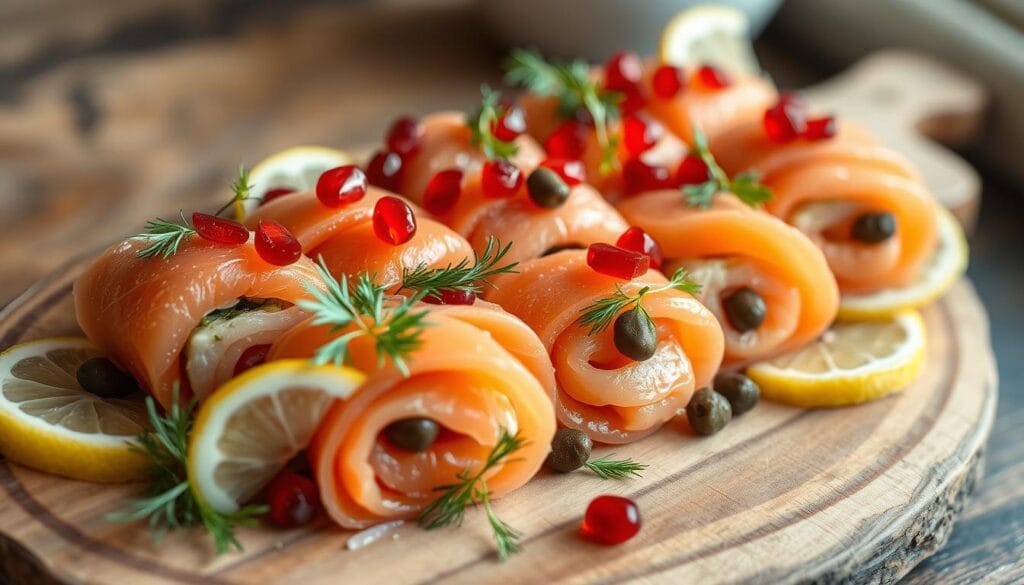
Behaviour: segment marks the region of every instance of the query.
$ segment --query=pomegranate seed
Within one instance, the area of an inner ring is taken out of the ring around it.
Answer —
[[[419,150],[424,132],[423,128],[416,118],[409,116],[401,116],[393,121],[386,134],[386,143],[389,150],[396,153],[405,158],[414,154]]]
[[[486,162],[483,166],[481,182],[485,196],[496,198],[505,198],[514,196],[523,183],[523,175],[519,168],[513,163],[501,159]]]
[[[664,133],[663,127],[656,121],[647,119],[637,116],[626,116],[623,120],[623,141],[627,151],[632,157],[636,157],[653,147],[662,137]]]
[[[432,296],[425,297],[422,301],[430,304],[449,305],[472,305],[475,301],[477,297],[473,291],[468,291],[444,289],[439,291],[440,297]]]
[[[296,192],[298,190],[287,187],[279,187],[267,190],[260,201],[259,205],[263,205],[273,200],[288,194]]]
[[[604,87],[610,90],[624,92],[628,92],[636,89],[642,77],[642,62],[637,54],[630,52],[619,52],[612,56],[605,65],[605,71]]]
[[[806,123],[806,128],[802,136],[806,139],[814,141],[819,140],[833,138],[837,132],[836,123],[834,116],[826,116],[809,120]]]
[[[697,77],[705,89],[714,90],[722,89],[732,84],[732,80],[728,74],[722,70],[712,65],[702,65],[697,72]]]
[[[525,132],[526,128],[525,116],[521,108],[515,106],[511,106],[506,108],[503,114],[491,124],[491,133],[499,140],[505,142],[511,142]]]
[[[302,248],[300,244],[284,225],[270,219],[261,219],[257,225],[255,241],[256,251],[263,260],[273,265],[282,266],[291,264],[297,261],[302,255]]]
[[[312,479],[290,470],[284,470],[273,479],[266,489],[267,499],[269,506],[269,518],[274,524],[282,528],[294,528],[308,523],[318,514],[321,506],[319,494],[316,484]]]
[[[648,255],[631,250],[624,249],[604,243],[596,243],[589,246],[587,256],[587,263],[595,272],[626,280],[630,280],[646,273],[652,261]]]
[[[631,158],[623,164],[623,174],[624,190],[627,195],[648,191],[672,187],[671,173],[668,168],[658,165],[650,165],[638,158]]]
[[[663,254],[660,246],[655,239],[641,228],[635,226],[627,229],[617,240],[616,245],[623,249],[645,254],[650,257],[650,267],[659,270],[663,262]]]
[[[368,178],[369,184],[394,192],[398,192],[401,183],[403,163],[400,155],[391,151],[378,151],[370,161],[367,167],[366,174]]]
[[[636,113],[643,109],[647,101],[643,94],[638,91],[632,91],[628,92],[625,92],[622,101],[619,102],[619,108],[623,115],[631,115]]]
[[[247,348],[240,356],[234,368],[233,375],[236,376],[252,368],[265,363],[271,346],[270,344],[259,344]]]
[[[608,495],[602,495],[591,501],[587,508],[581,527],[581,532],[584,537],[599,544],[612,545],[620,544],[634,537],[639,531],[642,524],[638,507],[632,500],[624,497]]]
[[[365,195],[367,190],[367,178],[365,173],[355,165],[345,165],[330,169],[321,174],[316,184],[316,195],[322,204],[334,208],[346,205],[362,199]]]
[[[393,245],[400,245],[406,243],[415,235],[417,228],[415,216],[409,205],[397,197],[385,196],[378,200],[374,208],[373,217],[373,224],[374,232],[380,240]]]
[[[247,228],[237,221],[199,212],[195,212],[192,216],[192,223],[198,235],[204,239],[221,244],[232,246],[238,246],[248,241],[249,237],[249,232]]]
[[[540,165],[555,171],[571,187],[582,183],[586,181],[586,169],[582,161],[558,158],[549,158]]]
[[[676,183],[681,186],[698,184],[703,183],[711,178],[709,168],[700,157],[693,155],[687,155],[681,161],[676,174]]]
[[[796,97],[784,94],[775,105],[765,111],[763,121],[765,133],[770,140],[779,143],[791,142],[796,139],[807,130],[806,113],[803,105]]]
[[[569,121],[560,125],[547,139],[544,144],[545,151],[551,158],[580,159],[584,153],[587,128],[584,124],[576,121]]]
[[[654,94],[658,97],[664,99],[669,99],[674,97],[682,89],[684,81],[684,73],[682,69],[671,65],[661,65],[655,72],[652,82]]]
[[[459,169],[448,169],[440,171],[433,176],[425,189],[422,200],[423,206],[429,211],[437,215],[443,214],[450,210],[458,200],[461,194],[461,184],[463,177],[463,172]]]

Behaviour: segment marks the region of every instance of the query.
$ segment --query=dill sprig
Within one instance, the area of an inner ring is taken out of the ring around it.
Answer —
[[[537,95],[558,97],[560,111],[564,117],[570,117],[581,108],[586,109],[593,121],[598,141],[602,149],[600,171],[606,174],[615,169],[617,162],[615,155],[620,137],[610,132],[609,125],[620,117],[619,103],[623,96],[617,92],[605,90],[598,81],[590,77],[588,64],[580,60],[557,64],[548,62],[537,52],[513,48],[506,63],[506,80],[509,84],[521,86]]]
[[[499,120],[503,109],[500,103],[501,94],[485,84],[481,86],[481,105],[474,115],[468,118],[467,122],[472,132],[471,143],[482,150],[488,159],[509,159],[518,152],[518,147],[515,142],[506,142],[495,136],[492,129],[494,124]]]
[[[515,273],[518,262],[497,266],[500,261],[506,256],[512,247],[512,242],[502,247],[499,239],[489,236],[483,254],[478,255],[474,252],[472,265],[467,257],[455,265],[450,264],[444,268],[428,268],[426,264],[422,263],[412,270],[404,269],[400,288],[418,291],[425,297],[440,298],[441,291],[468,291],[479,294],[484,286],[493,286],[487,279],[500,274]]]
[[[577,321],[579,325],[584,327],[589,326],[588,335],[596,335],[608,327],[619,313],[629,308],[640,313],[653,325],[653,321],[640,302],[648,294],[673,289],[696,295],[700,289],[700,285],[688,279],[688,272],[683,268],[678,268],[666,284],[658,287],[645,286],[639,289],[636,293],[631,295],[627,293],[617,283],[615,292],[611,296],[601,298],[596,300],[581,311],[583,313]]]
[[[197,232],[186,217],[183,211],[179,211],[180,223],[165,220],[158,218],[147,222],[145,233],[133,235],[130,239],[146,240],[151,242],[149,246],[138,251],[137,256],[145,258],[159,256],[166,260],[176,253],[182,242],[188,237]]]
[[[251,195],[252,186],[250,182],[250,177],[249,170],[244,167],[244,165],[239,165],[239,175],[230,187],[233,193],[233,197],[218,210],[214,215],[218,216],[237,203],[242,201],[261,198]]]
[[[147,497],[132,503],[126,511],[106,515],[107,521],[130,522],[147,520],[153,539],[158,542],[169,531],[183,529],[192,526],[201,526],[212,536],[218,556],[232,548],[240,552],[243,548],[234,533],[234,528],[241,525],[254,525],[259,517],[268,511],[267,506],[247,505],[230,514],[219,513],[197,499],[189,483],[187,475],[187,458],[188,438],[193,426],[192,412],[195,406],[194,400],[184,407],[179,405],[177,384],[172,395],[172,406],[165,415],[158,414],[153,397],[146,397],[146,407],[153,430],[139,435],[132,446],[150,461],[150,481]]]
[[[640,472],[648,468],[648,465],[636,462],[629,458],[621,460],[617,460],[611,459],[611,455],[607,455],[600,458],[586,461],[583,465],[602,479],[625,479],[631,477],[642,477]]]
[[[426,311],[412,312],[411,308],[425,296],[421,292],[385,307],[385,286],[376,284],[374,275],[360,273],[351,284],[346,275],[340,282],[332,276],[320,256],[316,268],[327,287],[326,292],[307,284],[306,288],[315,300],[301,300],[296,304],[314,314],[314,325],[330,325],[333,333],[355,324],[354,329],[328,342],[318,349],[312,361],[319,365],[331,363],[338,366],[344,364],[348,351],[348,345],[351,340],[363,336],[373,339],[381,366],[389,358],[403,374],[409,376],[409,371],[406,362],[410,354],[422,345],[421,335],[425,325]]]
[[[737,175],[731,180],[715,160],[708,147],[706,136],[698,127],[694,129],[694,142],[695,152],[708,168],[711,176],[707,181],[698,184],[684,186],[682,190],[687,199],[688,205],[703,208],[710,207],[714,196],[721,191],[732,192],[743,202],[752,207],[769,200],[773,197],[772,190],[760,183],[757,174],[752,172],[744,172]]]
[[[460,526],[464,518],[466,508],[474,503],[482,503],[497,546],[499,560],[504,560],[519,550],[518,541],[522,534],[496,516],[490,502],[490,492],[487,487],[485,477],[486,473],[499,464],[506,464],[515,460],[508,458],[527,444],[518,434],[511,435],[503,429],[499,440],[489,454],[482,467],[475,474],[467,468],[456,475],[457,483],[435,487],[435,491],[445,492],[422,510],[417,519],[418,524],[425,529],[430,530],[452,525]]]

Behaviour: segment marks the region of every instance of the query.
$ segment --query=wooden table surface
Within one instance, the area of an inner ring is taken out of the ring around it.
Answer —
[[[0,167],[0,306],[77,251],[93,248],[137,230],[156,208],[172,214],[179,208],[207,207],[225,194],[238,163],[251,164],[272,149],[300,143],[357,144],[373,140],[396,113],[420,114],[443,108],[469,109],[477,97],[480,82],[498,82],[501,49],[493,46],[468,2],[305,3],[196,0],[96,0],[85,4],[62,0],[6,0],[0,9]],[[970,275],[989,310],[1002,384],[997,418],[988,449],[986,476],[946,547],[906,577],[906,583],[1024,581],[1024,357],[1024,312],[1019,305],[1024,278],[1021,188],[981,167],[985,185],[980,224],[972,243]],[[766,68],[785,87],[802,87],[835,73],[770,31],[759,47]]]

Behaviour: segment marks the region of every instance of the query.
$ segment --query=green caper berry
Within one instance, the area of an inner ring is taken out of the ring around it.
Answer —
[[[585,464],[590,456],[593,444],[589,436],[579,430],[566,428],[561,428],[556,431],[551,443],[551,450],[545,461],[546,466],[558,472],[566,473],[576,470]]]
[[[564,204],[570,194],[570,187],[557,173],[550,169],[543,167],[539,167],[530,174],[526,182],[529,195],[532,201],[540,207],[547,209],[556,208]]]
[[[646,314],[639,310],[630,310],[624,312],[617,317],[614,323],[614,331],[613,340],[618,351],[623,355],[637,361],[645,361],[653,356],[657,348],[657,339],[654,325]]]
[[[120,368],[109,359],[101,357],[94,357],[83,362],[76,371],[76,380],[83,389],[102,398],[112,399],[125,397],[137,391],[138,386],[134,378]]]
[[[723,396],[729,401],[733,416],[739,416],[754,408],[760,399],[760,388],[752,379],[738,372],[723,372],[716,375],[713,384],[715,391]]]
[[[859,241],[872,244],[884,242],[894,235],[896,231],[896,223],[895,218],[891,213],[883,212],[877,213],[865,213],[856,218],[851,227],[851,237]]]
[[[691,427],[698,435],[707,436],[715,434],[729,423],[732,417],[730,402],[722,395],[709,388],[702,388],[694,394],[686,408],[687,418]]]
[[[428,418],[420,417],[412,417],[399,420],[388,425],[384,430],[385,436],[390,443],[403,450],[413,452],[423,452],[433,444],[439,433],[439,427],[438,423]]]
[[[730,294],[722,299],[722,305],[729,323],[738,331],[742,333],[753,330],[760,326],[766,318],[767,308],[765,301],[757,292],[748,287],[743,287]]]

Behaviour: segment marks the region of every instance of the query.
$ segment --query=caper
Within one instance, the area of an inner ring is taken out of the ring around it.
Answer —
[[[885,241],[894,235],[896,231],[896,223],[895,218],[891,213],[883,212],[876,213],[865,213],[856,218],[851,227],[851,236],[856,240],[867,243],[880,243]]]
[[[562,244],[553,246],[544,251],[541,255],[542,257],[554,254],[562,251],[569,250],[573,250],[584,249],[585,247],[579,244],[570,243],[568,244]]]
[[[545,463],[549,468],[562,473],[568,473],[581,467],[589,459],[593,444],[589,436],[579,430],[566,428],[561,428],[556,431],[551,443],[551,450],[546,459]]]
[[[550,209],[558,207],[565,203],[570,193],[570,186],[554,171],[545,167],[539,167],[530,173],[526,183],[529,195],[533,202],[540,207]]]
[[[619,315],[614,322],[614,343],[618,351],[623,355],[637,361],[645,361],[653,356],[657,348],[657,341],[655,327],[647,314],[639,310],[628,310]]]
[[[429,448],[435,441],[439,433],[439,427],[438,423],[428,418],[420,417],[412,417],[396,421],[388,425],[384,430],[385,436],[390,443],[403,450],[413,452],[422,452]]]
[[[729,401],[733,415],[738,416],[752,409],[758,403],[760,395],[760,388],[752,379],[738,372],[723,372],[716,375],[713,384],[714,390],[723,396]]]
[[[748,287],[743,287],[725,297],[722,301],[723,309],[730,324],[741,333],[753,330],[760,326],[766,318],[767,309],[764,299],[755,291]]]
[[[694,394],[686,408],[687,418],[691,427],[697,434],[706,436],[715,434],[729,423],[732,417],[732,411],[729,401],[722,395],[709,388],[702,388]]]
[[[122,398],[138,391],[138,386],[134,378],[120,368],[109,359],[101,357],[94,357],[83,362],[76,371],[76,380],[82,388],[91,393],[103,398]]]

